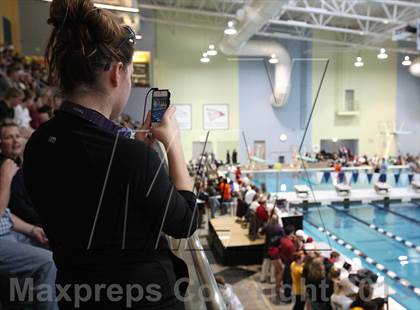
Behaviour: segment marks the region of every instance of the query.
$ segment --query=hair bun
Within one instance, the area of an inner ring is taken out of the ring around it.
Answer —
[[[80,24],[84,24],[86,17],[90,15],[94,10],[97,10],[91,0],[53,0],[50,6],[50,16],[46,23],[53,25],[58,31],[63,25],[76,26],[80,26]]]

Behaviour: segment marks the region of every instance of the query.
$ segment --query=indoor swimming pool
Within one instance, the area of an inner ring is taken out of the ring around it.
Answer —
[[[323,227],[328,231],[363,253],[371,259],[362,258],[362,265],[384,276],[387,283],[397,291],[392,297],[408,309],[415,309],[420,302],[420,297],[411,289],[401,284],[398,278],[405,279],[416,288],[420,287],[420,253],[415,249],[408,247],[403,243],[393,239],[373,229],[369,224],[370,222],[387,231],[392,232],[417,245],[420,245],[420,230],[417,221],[419,217],[420,207],[413,203],[392,204],[390,210],[406,215],[410,214],[414,221],[409,220],[394,213],[371,205],[352,205],[349,211],[345,211],[342,207],[329,206],[319,207],[312,207],[305,214],[305,230],[310,234],[314,234],[315,238],[330,244],[348,257],[357,257],[353,252],[332,238],[327,238],[325,234],[314,227]],[[392,271],[387,274],[369,263],[370,259],[382,265],[384,271]]]
[[[265,182],[268,192],[293,191],[294,185],[311,184],[314,190],[329,190],[333,189],[333,183],[337,182],[338,177],[337,173],[318,169],[308,169],[307,175],[305,171],[294,171],[290,170],[280,171],[275,170],[255,171],[252,172],[252,181],[258,186]],[[350,184],[352,188],[357,189],[372,188],[379,178],[379,173],[373,173],[369,170],[360,168],[356,170],[343,170],[345,181]],[[387,173],[387,183],[393,187],[408,187],[411,179],[415,177],[406,169],[402,168],[403,169],[394,169]]]
[[[409,217],[405,215],[407,209],[417,213],[417,218],[420,218],[420,208],[414,204],[405,203],[391,208],[394,210],[388,210],[379,205],[352,205],[348,212],[351,215],[357,220],[374,225],[403,238],[411,242],[417,246],[420,245],[420,222],[418,219]]]

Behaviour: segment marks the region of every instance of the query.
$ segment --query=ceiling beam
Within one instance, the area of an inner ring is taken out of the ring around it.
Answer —
[[[384,34],[382,33],[368,32],[361,30],[346,28],[336,27],[332,26],[318,25],[308,23],[300,21],[290,20],[269,20],[269,23],[274,24],[289,26],[295,26],[314,29],[330,31],[337,32],[348,33],[356,35],[365,36],[363,35],[369,36],[386,37],[390,37],[390,35]]]
[[[418,1],[414,2],[403,1],[395,0],[371,0],[374,2],[386,4],[393,5],[402,6],[406,6],[411,7],[420,8],[420,4]]]
[[[405,24],[405,22],[399,20],[370,16],[355,14],[346,13],[335,11],[331,11],[326,9],[314,7],[301,7],[285,6],[284,8],[289,11],[293,11],[305,13],[312,13],[324,15],[333,16],[351,19],[356,19],[360,20],[378,22],[398,24]]]
[[[173,12],[185,13],[192,14],[203,15],[221,17],[231,18],[235,18],[236,16],[235,14],[225,13],[220,12],[203,10],[186,8],[181,8],[177,7],[160,5],[146,4],[138,4],[138,9],[155,10]]]
[[[289,34],[283,33],[263,32],[259,32],[255,34],[256,36],[283,39],[298,40],[302,41],[317,42],[327,44],[358,49],[377,50],[384,47],[383,45],[378,46],[366,45],[362,43],[358,44],[349,42],[327,39],[315,38],[306,36]],[[201,24],[186,22],[154,18],[140,16],[142,20],[157,23],[180,26],[213,30],[217,30],[222,31],[225,27],[212,26]],[[386,50],[392,52],[397,52],[405,54],[412,54],[416,55],[420,54],[420,52],[414,49],[404,48],[394,48],[385,46]]]
[[[293,27],[300,27],[310,29],[315,29],[333,32],[338,32],[347,33],[364,37],[367,36],[374,37],[391,38],[391,34],[387,33],[375,32],[370,32],[361,30],[346,28],[322,25],[318,25],[307,23],[302,21],[290,20],[282,20],[272,19],[267,23]],[[235,14],[218,12],[186,8],[181,8],[158,5],[143,4],[139,4],[139,9],[157,10],[162,11],[175,12],[179,12],[189,14],[194,14],[234,19],[236,16]]]
[[[375,50],[377,51],[385,46],[376,46],[360,44],[348,42],[334,40],[317,38],[309,37],[303,37],[290,34],[278,33],[259,32],[255,34],[258,36],[275,38],[297,40],[315,42],[323,43],[331,45],[336,45],[345,47],[349,47],[357,49]],[[417,55],[420,54],[420,51],[412,49],[402,48],[395,48],[385,47],[387,51],[393,52],[397,52],[405,54],[413,54]]]

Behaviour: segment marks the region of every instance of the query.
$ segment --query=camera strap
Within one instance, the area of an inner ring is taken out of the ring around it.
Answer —
[[[115,123],[104,116],[100,113],[92,109],[87,108],[73,102],[67,100],[62,103],[61,110],[62,111],[81,118],[90,122],[102,129],[122,136],[128,138],[134,138],[134,130],[120,126]]]

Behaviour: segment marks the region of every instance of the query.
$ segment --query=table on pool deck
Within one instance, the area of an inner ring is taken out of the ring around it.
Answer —
[[[376,201],[380,201],[387,197],[391,200],[400,200],[403,202],[407,202],[416,199],[420,199],[420,192],[416,192],[413,188],[390,188],[387,194],[378,194],[372,184],[372,188],[366,189],[351,189],[348,195],[337,195],[336,190],[315,190],[312,194],[311,190],[306,197],[302,197],[294,192],[282,192],[276,193],[277,199],[285,199],[293,204],[302,204],[305,200],[309,203],[319,203],[326,205],[339,202],[343,202],[344,199],[349,199],[349,201],[359,201],[363,203],[368,203]]]
[[[406,309],[391,297],[397,292],[382,280],[383,281],[377,281],[373,286],[373,293],[372,298],[380,297],[384,298],[388,297],[388,302],[389,306],[388,309],[393,310],[402,310]],[[341,257],[340,261],[336,262],[334,266],[341,270],[340,277],[341,279],[345,278],[349,276],[349,272],[343,268],[344,263],[346,262],[350,264],[355,272],[361,267],[357,267],[353,261],[347,257],[340,253]],[[315,248],[319,250],[324,257],[329,257],[331,251],[336,249],[331,248],[327,243],[323,242],[315,242]],[[357,286],[353,285],[352,289],[356,294],[358,290]]]
[[[217,259],[219,259],[223,265],[242,265],[261,264],[263,259],[265,238],[258,238],[252,242],[248,236],[248,228],[242,228],[240,223],[236,222],[236,217],[230,216],[222,216],[209,220],[209,226],[208,243]],[[280,215],[284,225],[292,224],[298,229],[302,229],[303,221],[303,215],[300,213],[290,213],[280,212],[279,215]]]

